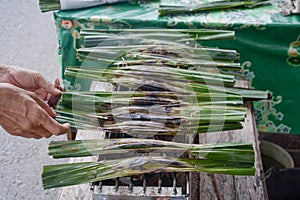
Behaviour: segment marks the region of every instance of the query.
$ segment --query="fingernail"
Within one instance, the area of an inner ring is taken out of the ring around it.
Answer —
[[[60,81],[57,77],[55,80],[55,84],[59,86],[60,85]]]
[[[71,128],[71,127],[70,123],[66,123],[62,125],[66,127],[69,129]]]
[[[53,89],[60,95],[62,92],[62,91],[56,88]]]

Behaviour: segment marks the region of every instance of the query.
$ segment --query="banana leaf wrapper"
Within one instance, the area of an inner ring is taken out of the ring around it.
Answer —
[[[161,157],[146,157],[137,157],[113,160],[106,160],[93,163],[82,163],[68,164],[44,166],[42,177],[44,190],[57,187],[61,187],[110,179],[120,177],[138,175],[149,173],[172,172],[203,172],[238,175],[255,175],[254,156],[252,156],[246,161],[231,160],[205,159],[183,158]]]

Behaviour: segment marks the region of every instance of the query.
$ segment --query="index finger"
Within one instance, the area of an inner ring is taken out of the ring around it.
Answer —
[[[55,88],[53,84],[52,84],[48,81],[39,73],[35,73],[34,75],[33,73],[33,77],[34,81],[38,87],[43,88],[49,93],[52,95],[61,95],[61,91],[59,89]]]

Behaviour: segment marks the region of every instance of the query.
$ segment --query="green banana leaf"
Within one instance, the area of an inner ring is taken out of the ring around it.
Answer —
[[[110,179],[120,177],[145,174],[145,173],[168,172],[203,172],[227,174],[238,175],[254,175],[255,173],[254,160],[252,156],[245,160],[240,161],[238,160],[231,160],[205,159],[162,157],[149,157],[146,156],[142,157],[137,157],[112,160],[105,160],[93,163],[82,163],[68,164],[44,166],[42,177],[44,190],[57,187],[61,187]]]
[[[49,145],[48,152],[49,155],[56,159],[60,158],[79,157],[99,155],[111,155],[121,153],[131,154],[157,153],[178,152],[182,154],[185,153],[203,158],[217,158],[220,160],[230,160],[249,161],[249,158],[253,157],[253,149],[251,143],[227,143],[205,144],[190,144],[171,142],[159,140],[131,138],[124,138],[122,139],[89,140],[63,141],[51,141]]]
[[[258,6],[264,5],[268,5],[272,3],[272,1],[266,0],[218,0],[208,1],[188,0],[161,0],[161,2],[159,6],[159,11],[160,15],[178,14],[183,13],[191,13],[204,11],[215,10],[227,9],[234,8],[238,8],[242,7],[247,8],[252,8]]]

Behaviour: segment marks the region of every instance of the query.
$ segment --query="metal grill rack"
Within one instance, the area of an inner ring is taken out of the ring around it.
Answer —
[[[93,184],[91,189],[94,191],[94,199],[102,199],[100,200],[109,199],[145,199],[187,199],[188,195],[188,190],[187,190],[189,183],[188,178],[188,174],[172,173],[168,174],[164,173],[158,173],[154,174],[144,174],[138,177],[124,177],[113,180],[104,181]]]

